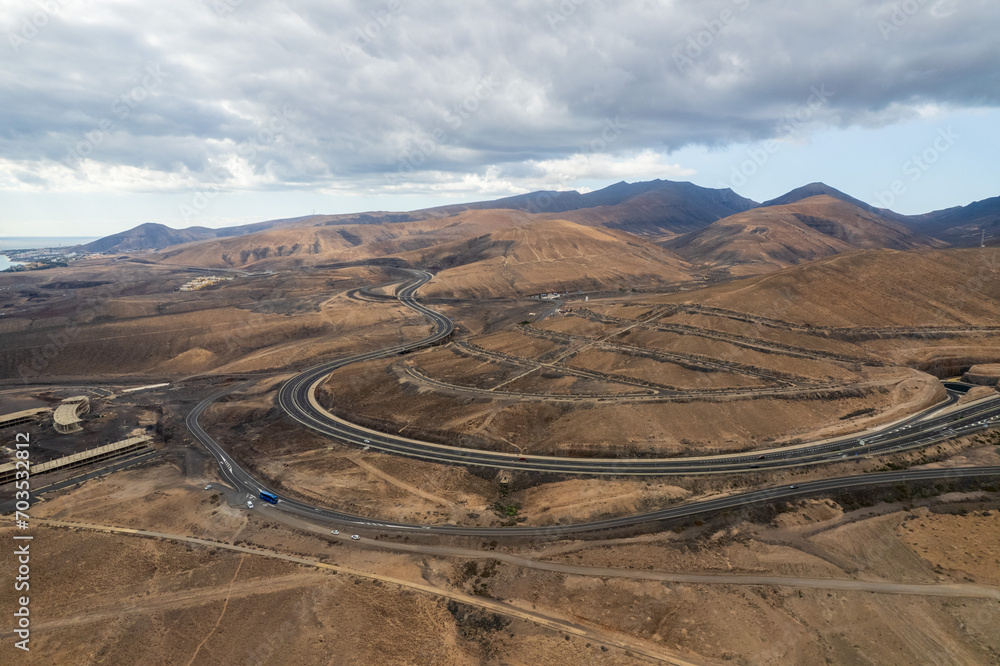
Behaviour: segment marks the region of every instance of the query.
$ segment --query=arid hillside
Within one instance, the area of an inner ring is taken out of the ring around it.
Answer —
[[[394,258],[413,266],[426,267],[441,273],[423,291],[424,295],[476,297],[508,297],[550,290],[587,289],[609,290],[684,282],[691,278],[691,266],[674,254],[627,232],[578,224],[563,220],[547,220],[515,210],[468,210],[449,217],[380,225],[331,225],[276,229],[233,238],[215,239],[177,246],[152,257],[160,265],[220,267],[238,267],[250,270],[279,270],[332,263]]]
[[[542,291],[627,289],[638,285],[647,286],[681,282],[691,279],[691,266],[672,253],[625,232],[586,226],[563,220],[541,220],[533,223],[510,227],[472,238],[399,255],[412,264],[441,269],[433,281],[422,289],[422,293],[433,296],[454,296],[484,298],[538,293]]]
[[[958,247],[977,247],[984,239],[984,230],[986,245],[995,246],[1000,235],[1000,197],[993,197],[971,203],[965,206],[959,206],[912,217],[909,222],[917,230],[944,240]]]
[[[1000,323],[1000,248],[908,252],[885,250],[853,252],[772,273],[684,294],[668,295],[659,300],[665,303],[690,303],[745,312],[813,327],[870,327],[993,326]]]
[[[526,321],[478,333],[403,358],[375,361],[334,372],[325,398],[332,409],[396,430],[403,426],[448,443],[469,439],[467,445],[572,454],[682,453],[729,450],[870,427],[926,408],[945,397],[939,378],[957,375],[973,364],[1000,361],[999,249],[908,252],[886,250],[851,252],[768,275],[663,295],[635,294],[596,298],[570,297],[554,316],[537,310]],[[395,406],[390,415],[381,406],[387,398]]]
[[[219,238],[172,247],[154,256],[153,260],[166,264],[211,267],[248,267],[256,270],[308,266],[326,263],[384,257],[479,235],[497,229],[524,224],[529,218],[526,214],[515,211],[470,211],[449,217],[380,224],[344,224],[329,222],[269,230],[230,238]]]
[[[702,228],[717,220],[758,205],[728,189],[708,189],[686,182],[657,180],[640,183],[621,182],[594,192],[536,192],[502,199],[442,206],[409,212],[375,212],[335,215],[316,215],[268,221],[219,229],[197,227],[174,229],[157,224],[145,224],[95,241],[81,248],[86,252],[118,253],[161,249],[163,259],[176,263],[209,267],[230,267],[316,264],[326,261],[382,256],[476,236],[533,219],[566,219],[588,225],[618,229],[645,236],[667,237]]]
[[[718,268],[724,268],[737,275],[764,273],[854,249],[875,249],[880,248],[904,250],[946,247],[945,243],[921,235],[900,224],[830,195],[818,195],[787,204],[753,209],[721,220],[704,229],[667,242],[666,246],[688,260]]]
[[[278,370],[359,348],[372,348],[425,334],[427,321],[407,309],[387,303],[376,309],[343,295],[349,289],[388,281],[399,276],[380,269],[310,270],[238,277],[195,291],[179,291],[181,286],[204,273],[167,266],[127,262],[82,261],[65,268],[31,272],[0,274],[0,379],[141,374],[171,378],[212,371],[231,372]]]
[[[318,227],[333,225],[345,225],[386,224],[418,220],[433,215],[414,213],[369,212],[354,214],[328,215],[317,215],[271,220],[248,224],[220,228],[190,227],[183,229],[174,229],[158,223],[145,223],[128,230],[107,236],[81,246],[79,251],[112,253],[133,252],[139,250],[156,250],[187,243],[209,239],[237,237],[275,229]]]
[[[93,663],[166,665],[212,663],[508,664],[629,666],[642,663],[735,664],[993,664],[999,652],[996,560],[1000,526],[996,493],[968,486],[899,488],[758,507],[684,524],[664,524],[657,533],[626,532],[595,540],[467,540],[395,537],[364,528],[357,542],[319,522],[237,504],[208,466],[188,465],[175,452],[144,466],[88,482],[33,507],[32,565],[31,652],[16,650],[13,639],[0,643],[0,662],[33,665]],[[304,457],[288,458],[284,468],[329,481],[335,489],[321,501],[341,509],[344,494],[369,497],[384,507],[426,505],[426,521],[440,523],[450,497],[458,497],[456,511],[489,518],[476,501],[513,503],[529,516],[583,516],[647,509],[678,501],[689,491],[650,480],[576,480],[506,484],[475,478],[477,494],[466,489],[466,472],[371,454],[330,461],[337,452],[324,450],[326,467]],[[14,594],[1,597],[0,612],[15,613]],[[701,497],[723,490],[699,481]],[[3,558],[5,568],[18,565],[12,548]],[[15,530],[8,522],[0,532],[8,543]],[[430,491],[447,504],[428,507]]]
[[[756,203],[737,194],[728,188],[718,189],[705,188],[691,183],[657,179],[646,182],[628,183],[623,181],[599,190],[582,194],[575,191],[540,191],[491,201],[457,205],[425,210],[419,213],[454,214],[462,210],[483,209],[511,209],[534,213],[552,219],[565,219],[584,224],[614,228],[645,236],[670,236],[702,228],[717,220],[756,207]]]

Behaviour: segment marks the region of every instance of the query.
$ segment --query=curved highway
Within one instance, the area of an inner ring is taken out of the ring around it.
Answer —
[[[735,473],[764,469],[778,469],[834,461],[859,455],[890,452],[919,447],[986,428],[989,421],[1000,418],[1000,396],[945,413],[937,413],[956,403],[959,393],[950,389],[948,399],[935,408],[861,437],[850,437],[816,444],[749,454],[667,459],[584,459],[516,455],[451,447],[378,433],[332,416],[314,398],[315,388],[333,371],[348,364],[398,354],[437,343],[450,335],[455,327],[450,319],[416,302],[415,292],[433,276],[427,272],[400,268],[412,276],[396,290],[399,301],[433,321],[436,330],[425,339],[318,365],[289,380],[279,391],[279,404],[294,418],[306,426],[345,442],[390,453],[446,463],[571,474],[646,475]],[[825,479],[769,488],[674,506],[660,511],[577,524],[536,527],[479,528],[450,525],[418,525],[385,521],[329,510],[277,493],[279,509],[301,516],[362,528],[468,536],[554,536],[638,525],[655,521],[674,520],[716,511],[813,494],[910,481],[1000,476],[1000,467],[983,467],[902,471]],[[240,466],[198,423],[199,416],[218,399],[241,388],[239,384],[203,400],[186,416],[186,425],[218,461],[222,478],[240,492],[256,497],[261,490],[271,490]]]
[[[237,385],[202,400],[186,418],[186,425],[218,461],[221,477],[239,493],[247,493],[256,499],[261,490],[272,492],[278,499],[277,509],[310,519],[330,521],[339,525],[404,533],[421,533],[441,535],[487,537],[556,537],[603,530],[628,527],[661,521],[683,519],[707,513],[741,508],[755,504],[791,499],[822,492],[833,492],[905,482],[965,478],[1000,477],[1000,466],[992,467],[913,470],[859,475],[826,479],[772,487],[711,499],[685,503],[656,511],[582,523],[523,527],[470,527],[454,525],[420,525],[381,520],[327,509],[306,503],[278,492],[261,483],[239,465],[198,423],[198,417],[215,401],[239,389],[243,385]],[[261,502],[261,509],[269,506]]]
[[[333,371],[354,363],[400,354],[434,344],[450,336],[455,326],[449,318],[415,301],[415,291],[433,277],[429,272],[398,268],[412,277],[396,291],[399,301],[431,320],[435,327],[434,333],[423,339],[324,363],[308,370],[286,382],[279,391],[278,400],[283,410],[301,424],[344,443],[392,454],[451,464],[540,472],[584,475],[689,475],[734,473],[826,463],[861,455],[896,452],[918,448],[989,427],[989,422],[1000,418],[1000,396],[937,415],[940,411],[956,402],[961,393],[948,389],[948,399],[931,409],[892,425],[857,436],[846,437],[815,444],[741,454],[676,458],[577,458],[530,455],[460,448],[388,434],[360,426],[335,416],[320,405],[315,396],[316,387]]]

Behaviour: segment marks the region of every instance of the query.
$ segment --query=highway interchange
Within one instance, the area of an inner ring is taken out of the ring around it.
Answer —
[[[283,410],[300,424],[344,443],[392,454],[444,463],[534,472],[582,475],[685,475],[728,474],[792,468],[834,462],[861,455],[876,455],[914,449],[988,428],[1000,418],[1000,395],[951,410],[960,393],[950,387],[947,400],[927,411],[863,435],[774,450],[716,456],[657,459],[561,458],[464,449],[390,435],[359,426],[329,414],[315,399],[315,389],[332,371],[350,364],[400,354],[439,343],[451,335],[455,326],[449,318],[422,305],[415,298],[417,290],[434,276],[425,271],[399,268],[410,276],[396,291],[398,301],[431,320],[435,331],[423,339],[320,364],[297,375],[280,387],[278,401]],[[418,532],[459,536],[552,536],[582,533],[687,517],[805,495],[911,481],[1000,476],[1000,467],[983,467],[900,471],[833,478],[768,488],[713,499],[686,503],[659,511],[592,522],[542,527],[479,528],[450,525],[421,525],[401,523],[348,514],[305,503],[277,492],[277,508],[297,515],[355,527],[398,532]],[[256,498],[260,490],[273,490],[247,472],[199,425],[198,418],[213,402],[241,388],[239,384],[205,399],[186,416],[187,427],[218,461],[221,477],[239,493]]]

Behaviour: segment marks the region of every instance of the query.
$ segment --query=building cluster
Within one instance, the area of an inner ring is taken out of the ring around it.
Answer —
[[[211,275],[212,276],[198,277],[191,280],[180,287],[180,291],[194,291],[226,281],[234,279],[231,277],[227,277]]]
[[[530,296],[530,298],[534,298],[542,300],[556,300],[563,296],[568,296],[572,293],[569,291],[561,292],[553,291],[555,292],[543,293],[536,295]],[[583,294],[582,290],[578,290],[576,293],[578,296]],[[589,297],[586,298],[589,300]]]
[[[79,257],[78,252],[66,252],[62,249],[50,248],[38,248],[40,249],[14,250],[5,250],[1,253],[12,259],[21,262],[50,260],[54,258],[59,258],[69,260]]]

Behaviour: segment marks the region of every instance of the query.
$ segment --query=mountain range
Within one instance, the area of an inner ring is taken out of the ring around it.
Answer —
[[[179,230],[150,223],[80,246],[80,251],[115,253],[155,250],[146,260],[195,266],[275,268],[388,257],[438,270],[438,280],[424,289],[442,294],[473,293],[483,296],[533,292],[548,289],[625,288],[638,282],[645,284],[764,273],[850,251],[870,249],[927,250],[978,245],[984,228],[990,241],[1000,235],[1000,197],[917,216],[908,216],[872,206],[823,183],[811,183],[761,204],[726,189],[703,188],[690,183],[658,180],[640,183],[619,183],[594,192],[537,192],[495,200],[452,205],[407,212],[373,212],[345,215],[317,215],[268,221],[220,229],[193,227]]]
[[[822,194],[800,199],[787,199],[788,203],[763,206],[716,221],[703,229],[668,241],[663,245],[689,261],[717,268],[725,268],[734,275],[766,272],[852,250],[863,249],[888,249],[907,250],[930,249],[948,247],[947,243],[918,233],[898,222],[891,221],[873,211],[827,194]]]

